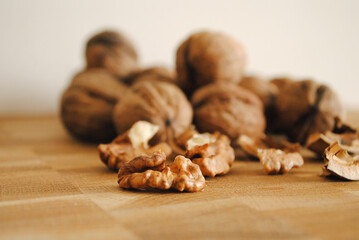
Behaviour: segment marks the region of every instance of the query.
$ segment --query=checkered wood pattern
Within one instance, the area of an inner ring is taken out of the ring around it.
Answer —
[[[335,181],[320,177],[322,162],[307,156],[305,166],[286,175],[272,176],[265,175],[260,164],[254,161],[236,161],[230,173],[225,176],[207,179],[207,186],[203,192],[193,193],[128,191],[119,189],[117,183],[117,174],[108,170],[99,160],[96,146],[77,142],[68,136],[57,117],[1,117],[0,122],[0,239],[106,239],[199,239],[223,238],[227,239],[276,238],[300,238],[357,239],[359,235],[359,182]],[[359,126],[359,113],[350,113],[349,122]]]

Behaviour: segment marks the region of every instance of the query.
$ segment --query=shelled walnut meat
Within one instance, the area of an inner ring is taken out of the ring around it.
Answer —
[[[183,192],[181,191],[195,192],[203,190],[205,186],[205,180],[198,165],[194,164],[188,159],[183,156],[177,156],[174,161],[174,162],[166,166],[165,164],[166,156],[163,152],[156,152],[150,155],[143,155],[135,158],[131,161],[123,164],[119,170],[118,179],[119,187],[127,189],[140,189],[144,190],[149,189],[159,189],[164,190],[173,189]]]
[[[180,135],[192,124],[193,111],[191,105],[182,91],[175,85],[170,83],[158,81],[141,81],[136,83],[124,94],[123,98],[114,109],[113,118],[118,134],[122,134],[136,122],[140,120],[147,121],[159,126],[159,130],[152,141],[154,143],[166,141],[177,138]]]
[[[226,136],[217,132],[213,134],[206,133],[198,134],[194,134],[192,138],[187,141],[187,146],[186,157],[192,160],[193,163],[198,164],[204,176],[214,177],[217,175],[223,175],[228,173],[235,159],[234,151],[230,144],[230,139]]]
[[[349,155],[347,151],[340,146],[339,142],[335,142],[325,149],[324,153],[325,165],[323,168],[323,176],[333,176],[348,180],[359,180],[359,154],[355,155]]]
[[[136,157],[146,154],[152,154],[155,152],[161,151],[165,156],[169,156],[172,151],[171,147],[165,142],[158,143],[157,145],[151,146],[148,145],[148,141],[155,135],[159,128],[159,127],[148,122],[142,121],[138,121],[126,132],[122,135],[116,138],[112,143],[108,144],[100,144],[98,147],[100,158],[110,169],[118,170],[123,164],[130,161]]]
[[[328,87],[310,80],[298,81],[293,81],[289,79],[275,79],[271,82],[279,87],[279,93],[276,98],[275,103],[275,119],[272,126],[268,126],[275,132],[281,132],[285,133],[293,140],[298,141],[304,144],[310,134],[323,132],[334,128],[335,120],[338,117],[342,118],[344,113],[342,106],[336,94]]]
[[[246,57],[244,49],[240,43],[225,34],[204,31],[193,34],[180,45],[177,51],[176,63],[176,67],[179,80],[179,86],[184,90],[187,95],[191,95],[192,92],[198,88],[205,85],[216,81],[220,81],[224,83],[233,83],[235,84],[239,82],[243,74],[246,61]]]
[[[194,118],[196,126],[200,132],[213,132],[218,131],[230,137],[234,141],[241,135],[247,135],[251,137],[261,136],[264,132],[266,124],[262,102],[260,100],[257,96],[245,89],[236,85],[216,83],[202,87],[195,92],[192,97],[192,102],[194,110]]]
[[[287,153],[281,150],[277,149],[259,149],[258,152],[258,156],[260,160],[264,167],[265,172],[268,174],[272,174],[285,173],[289,172],[292,168],[297,168],[303,165],[304,161],[301,155],[297,152],[291,152]]]
[[[102,69],[90,69],[80,73],[75,76],[69,86],[63,94],[61,100],[60,113],[62,121],[64,125],[71,135],[77,138],[85,141],[102,142],[111,141],[116,135],[115,127],[112,122],[112,114],[114,106],[121,98],[127,87],[106,70]]]
[[[133,45],[126,37],[119,33],[114,31],[106,31],[98,33],[89,39],[86,45],[86,53],[87,69],[98,68],[102,68],[106,69],[117,77],[121,78],[126,76],[139,68],[136,51]]]

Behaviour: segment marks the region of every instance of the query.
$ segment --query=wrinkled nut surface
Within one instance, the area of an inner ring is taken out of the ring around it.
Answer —
[[[263,137],[253,138],[249,137],[245,135],[242,135],[238,138],[237,143],[247,154],[252,156],[254,157],[258,157],[258,150],[263,149],[268,149],[272,148],[281,150],[288,153],[291,152],[299,152],[301,147],[299,143],[291,143],[284,140],[280,141],[266,135],[261,136]]]
[[[246,57],[244,49],[240,43],[225,34],[208,32],[199,32],[192,35],[180,45],[177,51],[176,64],[177,73],[179,80],[179,85],[188,96],[197,88],[216,81],[220,81],[224,83],[233,83],[235,84],[239,82],[243,74],[246,61]]]
[[[137,121],[127,132],[120,136],[115,139],[112,143],[108,144],[100,144],[98,148],[101,160],[111,169],[117,170],[125,163],[130,161],[136,157],[140,156],[144,154],[151,154],[155,152],[162,151],[167,157],[172,153],[172,149],[168,144],[163,142],[151,147],[148,146],[148,141],[155,135],[158,130],[158,126],[152,124],[144,121]]]
[[[124,164],[122,166],[119,170],[118,179],[119,186],[122,188],[131,189],[140,189],[144,190],[149,189],[159,189],[163,190],[174,189],[182,192],[183,191],[194,192],[201,191],[205,186],[205,180],[198,165],[194,164],[188,159],[182,156],[177,156],[172,164],[165,166],[166,156],[163,152],[156,152],[151,155],[143,155],[136,158],[131,161]]]
[[[349,155],[347,151],[341,147],[338,142],[335,142],[325,149],[324,153],[325,165],[323,168],[323,176],[334,176],[348,180],[359,180],[359,155],[355,155],[353,156]]]
[[[296,152],[292,153],[287,153],[281,150],[277,149],[262,149],[258,150],[258,156],[260,160],[264,167],[265,172],[268,174],[280,174],[289,172],[292,168],[297,168],[303,165],[304,161],[302,157],[299,153]]]
[[[152,144],[166,141],[177,138],[180,135],[192,124],[193,111],[191,105],[181,90],[175,85],[170,83],[158,81],[148,82],[150,81],[141,81],[134,84],[124,95],[121,101],[115,107],[113,115],[113,119],[118,134],[122,134],[136,122],[140,120],[144,120],[159,126],[159,130],[155,137],[151,141]]]
[[[327,130],[333,130],[335,123],[335,119],[338,117],[342,117],[344,113],[342,106],[336,94],[331,89],[324,85],[322,85],[310,80],[298,81],[293,81],[289,79],[275,79],[271,82],[279,88],[279,93],[276,98],[274,107],[275,111],[275,121],[270,121],[272,125],[268,127],[274,132],[282,132],[287,134],[291,139],[304,144],[310,134],[323,132]]]
[[[197,90],[192,97],[192,102],[194,109],[195,124],[200,132],[213,132],[218,131],[228,136],[233,140],[235,140],[241,135],[247,135],[251,137],[257,137],[262,135],[265,129],[266,124],[266,120],[264,115],[263,104],[257,96],[245,89],[236,85],[224,84],[217,83],[205,86]]]
[[[88,40],[86,47],[86,53],[87,69],[96,68],[104,68],[116,76],[120,78],[124,77],[130,73],[137,70],[139,68],[137,60],[137,54],[135,49],[131,42],[125,37],[121,34],[117,32],[113,31],[105,31],[95,35]]]
[[[128,88],[106,70],[100,69],[90,69],[75,75],[70,85],[63,94],[61,100],[61,118],[64,125],[71,135],[83,141],[100,142],[107,142],[116,137],[116,133],[115,128],[112,122],[112,114],[114,106],[121,98],[124,91]]]
[[[176,78],[174,72],[171,71],[166,68],[162,67],[153,67],[145,69],[141,69],[130,74],[121,80],[130,85],[131,85],[137,82],[144,81],[163,81],[172,83],[176,83]]]
[[[199,134],[195,134],[191,139],[187,141],[187,151],[185,156],[190,159],[199,166],[204,176],[214,177],[217,175],[223,175],[228,173],[235,159],[234,151],[230,144],[230,141],[228,137],[218,133],[212,134],[207,133]]]

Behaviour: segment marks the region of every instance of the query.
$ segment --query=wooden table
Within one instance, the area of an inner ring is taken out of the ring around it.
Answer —
[[[66,133],[57,117],[1,117],[0,122],[0,239],[106,239],[160,239],[224,238],[228,239],[269,238],[306,238],[359,239],[359,182],[336,181],[320,177],[322,161],[307,159],[303,167],[285,175],[273,176],[265,176],[260,163],[253,161],[237,161],[228,175],[222,177],[208,178],[205,191],[196,193],[156,192],[128,191],[119,189],[117,182],[117,174],[110,171],[100,162],[95,145],[88,145],[75,141]],[[359,126],[359,113],[350,113],[349,122]]]

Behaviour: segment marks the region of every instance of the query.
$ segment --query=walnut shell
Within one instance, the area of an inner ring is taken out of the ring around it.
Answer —
[[[180,45],[177,51],[176,63],[176,67],[179,80],[179,86],[189,95],[197,88],[216,81],[219,81],[227,83],[238,83],[242,77],[244,70],[246,59],[245,51],[241,44],[227,35],[221,33],[203,32],[199,32],[192,35]]]
[[[104,68],[106,69],[116,76],[121,78],[138,69],[137,54],[135,49],[131,42],[121,34],[117,32],[113,31],[105,31],[95,35],[88,40],[86,47],[86,53],[87,69],[94,68]]]
[[[61,118],[67,130],[75,137],[81,140],[95,142],[106,142],[111,140],[116,137],[116,132],[112,120],[112,112],[115,105],[127,87],[106,70],[102,69],[90,69],[76,75],[73,79],[70,85],[65,91],[62,96],[61,103]]]
[[[338,117],[342,118],[344,113],[343,108],[337,96],[329,87],[315,82],[311,80],[295,81],[288,79],[277,79],[273,81],[279,88],[279,93],[276,98],[274,106],[275,114],[275,121],[273,126],[269,126],[276,132],[285,132],[293,140],[305,143],[309,135],[322,132],[333,129],[335,124],[335,119]]]
[[[233,141],[240,136],[238,135],[247,135],[251,137],[258,137],[262,135],[265,129],[266,122],[262,103],[258,97],[249,91],[237,85],[215,83],[203,87],[197,90],[193,95],[192,102],[194,109],[194,116],[196,125],[200,132],[213,132],[218,131],[229,136]]]
[[[125,94],[120,102],[115,107],[113,115],[113,119],[118,134],[121,134],[128,130],[135,122],[142,120],[150,122],[160,127],[158,132],[151,142],[153,144],[160,142],[162,142],[176,138],[186,130],[191,124],[193,116],[193,111],[191,105],[182,91],[175,85],[167,82],[159,81],[141,81],[134,84]]]
[[[140,81],[164,81],[174,83],[176,82],[175,74],[171,71],[166,68],[162,67],[153,67],[149,68],[143,69],[133,72],[121,80],[130,85]]]

